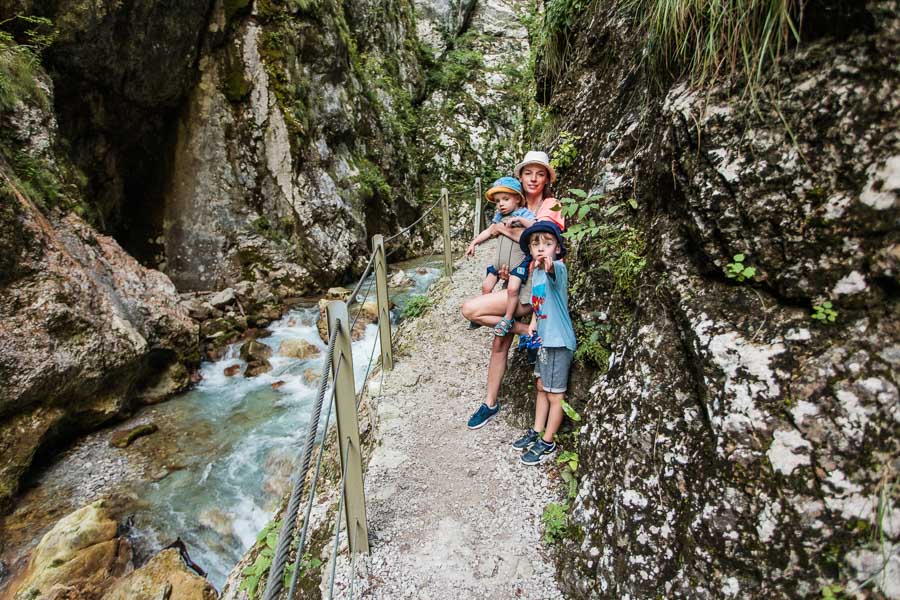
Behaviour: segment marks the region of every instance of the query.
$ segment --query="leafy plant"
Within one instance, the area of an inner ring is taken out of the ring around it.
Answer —
[[[579,222],[569,226],[563,234],[564,238],[578,242],[587,237],[592,237],[598,234],[601,228],[600,224],[591,213],[599,208],[599,203],[603,196],[599,194],[590,195],[582,189],[573,188],[568,190],[571,195],[560,199],[558,207],[553,208],[559,210],[565,219],[577,218]]]
[[[838,600],[844,597],[843,593],[843,589],[840,585],[834,584],[824,586],[821,590],[821,596],[822,600]]]
[[[604,371],[608,364],[610,353],[609,348],[614,341],[612,333],[612,326],[608,323],[589,320],[576,324],[577,348],[573,357],[582,364],[592,363]]]
[[[564,399],[562,399],[561,403],[564,413],[571,419],[576,422],[580,422],[582,418],[580,414]]]
[[[256,598],[256,596],[261,578],[268,573],[277,544],[278,534],[282,521],[274,520],[264,527],[259,533],[257,537],[257,543],[265,541],[265,545],[257,556],[253,564],[245,568],[242,572],[244,578],[239,586],[239,590],[246,590],[248,595],[251,599]]]
[[[728,264],[724,269],[726,276],[739,282],[743,282],[748,279],[752,279],[756,273],[756,268],[744,265],[745,255],[743,254],[737,254],[733,256],[733,262]]]
[[[825,322],[833,322],[836,320],[838,313],[833,307],[832,302],[826,300],[816,304],[812,307],[813,311],[811,318]]]
[[[575,143],[581,138],[567,131],[562,131],[559,136],[560,142],[550,163],[555,169],[563,169],[571,165],[577,157],[578,153]]]
[[[571,195],[560,199],[558,209],[565,218],[576,218],[577,222],[567,226],[563,237],[574,242],[598,240],[599,254],[597,263],[600,268],[611,273],[615,281],[616,287],[623,291],[629,290],[646,265],[646,261],[644,257],[645,243],[640,231],[626,223],[621,217],[627,213],[626,206],[636,210],[639,206],[637,201],[633,198],[601,208],[600,202],[604,197],[600,194],[590,194],[580,189],[568,189]]]
[[[577,476],[577,472],[579,464],[579,458],[577,453],[572,451],[564,451],[557,457],[557,464],[562,465],[560,472],[560,476],[567,486],[567,495],[569,499],[574,499],[577,494],[578,483]]]
[[[411,318],[417,318],[424,314],[426,310],[432,306],[433,302],[427,295],[414,295],[409,298],[404,306],[401,314],[404,319]]]
[[[542,521],[545,527],[544,540],[549,543],[553,543],[558,539],[562,537],[566,527],[568,506],[566,503],[550,503],[545,506],[542,516]]]

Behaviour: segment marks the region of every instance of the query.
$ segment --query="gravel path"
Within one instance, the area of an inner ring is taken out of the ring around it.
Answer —
[[[542,543],[540,517],[546,504],[556,499],[555,485],[548,482],[548,466],[528,467],[519,462],[520,455],[509,444],[522,433],[503,422],[503,412],[479,431],[467,430],[466,421],[482,400],[492,333],[486,328],[468,332],[458,310],[464,298],[480,290],[480,279],[491,244],[484,245],[475,259],[459,262],[451,285],[438,292],[434,307],[408,330],[398,344],[404,350],[371,402],[377,417],[377,444],[365,477],[372,555],[356,559],[353,596],[361,598],[560,598],[549,550]],[[335,597],[350,598],[349,566],[345,555],[338,564]]]

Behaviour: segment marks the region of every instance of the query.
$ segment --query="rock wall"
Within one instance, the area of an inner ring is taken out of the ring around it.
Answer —
[[[883,2],[825,7],[842,15],[827,31],[806,23],[802,44],[780,61],[757,105],[736,86],[710,85],[694,90],[681,80],[659,82],[641,66],[642,39],[619,8],[595,1],[580,18],[570,38],[568,66],[550,82],[549,108],[561,116],[561,128],[580,136],[578,156],[561,183],[604,194],[600,214],[619,203],[606,238],[589,238],[574,247],[572,296],[581,334],[607,330],[608,371],[596,379],[587,398],[578,447],[583,472],[558,573],[573,598],[723,598],[820,597],[828,585],[862,595],[900,597],[897,543],[900,527],[896,487],[900,436],[898,278],[900,202],[897,57],[899,21],[895,3]],[[757,273],[742,283],[725,275],[738,253]],[[837,313],[833,322],[811,318],[829,306]]]

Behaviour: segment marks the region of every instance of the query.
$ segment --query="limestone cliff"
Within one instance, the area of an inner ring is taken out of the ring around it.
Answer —
[[[821,597],[824,589],[899,597],[897,544],[900,524],[897,496],[900,321],[898,314],[900,185],[898,181],[898,14],[894,3],[818,3],[837,20],[808,19],[798,48],[783,57],[755,99],[740,85],[688,86],[686,78],[654,78],[642,60],[646,52],[635,21],[611,3],[592,2],[571,28],[563,68],[544,70],[545,99],[560,128],[578,137],[577,156],[561,183],[603,195],[597,210],[584,216],[608,227],[578,243],[571,259],[580,342],[609,369],[593,382],[577,444],[583,473],[570,518],[570,539],[564,545],[559,574],[573,597],[624,598]],[[755,268],[741,282],[727,272]]]

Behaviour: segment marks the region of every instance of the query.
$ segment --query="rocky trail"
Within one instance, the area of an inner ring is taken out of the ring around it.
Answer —
[[[544,506],[556,498],[555,484],[549,480],[547,466],[525,467],[509,443],[522,433],[504,420],[504,411],[480,430],[468,430],[465,422],[483,398],[492,332],[485,328],[469,332],[458,310],[463,300],[479,290],[481,273],[489,250],[483,246],[475,259],[460,261],[451,281],[434,292],[434,306],[399,339],[394,371],[385,374],[380,390],[373,385],[371,402],[376,416],[378,441],[365,476],[366,501],[372,554],[356,559],[352,596],[370,598],[445,598],[450,595],[471,598],[559,598],[550,551],[541,541],[541,516]],[[351,597],[348,557],[341,556],[334,597]]]

